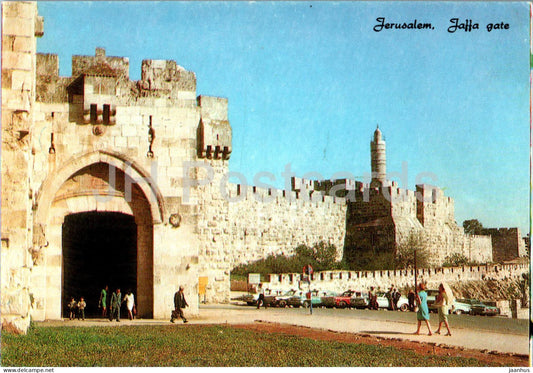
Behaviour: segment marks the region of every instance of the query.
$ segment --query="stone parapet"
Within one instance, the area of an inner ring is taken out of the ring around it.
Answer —
[[[312,276],[311,288],[323,291],[341,292],[350,289],[361,291],[367,291],[371,286],[378,287],[385,291],[393,284],[396,288],[414,287],[414,269],[398,270],[360,271],[327,271],[315,272]],[[441,282],[455,283],[482,280],[500,280],[508,278],[521,278],[522,274],[529,273],[529,264],[494,264],[490,265],[452,267],[430,268],[418,269],[417,276],[418,282],[425,281],[430,289],[436,289]],[[302,285],[303,274],[298,273],[289,274],[270,274],[270,281],[265,283],[267,289],[284,291],[301,287],[307,290],[307,284]]]

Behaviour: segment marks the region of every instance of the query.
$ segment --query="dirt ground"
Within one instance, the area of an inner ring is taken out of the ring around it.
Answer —
[[[257,322],[250,324],[243,324],[231,325],[233,327],[267,333],[277,333],[297,336],[316,340],[335,341],[347,343],[360,343],[387,346],[392,346],[404,350],[411,350],[422,355],[432,355],[460,357],[477,359],[492,366],[497,365],[512,367],[525,367],[529,366],[529,357],[526,355],[504,354],[491,351],[481,351],[447,346],[435,343],[428,343],[404,340],[397,338],[385,338],[362,334],[346,333],[276,323],[264,322]]]

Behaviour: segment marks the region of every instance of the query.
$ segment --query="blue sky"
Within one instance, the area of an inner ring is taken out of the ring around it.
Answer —
[[[233,150],[229,170],[244,174],[250,184],[258,172],[272,172],[276,178],[275,182],[264,181],[283,188],[282,174],[287,163],[299,177],[314,171],[328,178],[343,170],[359,177],[370,171],[370,138],[378,122],[387,142],[387,172],[402,172],[402,162],[407,163],[408,189],[414,189],[417,175],[431,171],[436,177],[421,180],[444,188],[446,195],[455,199],[456,219],[460,225],[464,219],[477,218],[487,227],[519,226],[524,234],[529,230],[529,9],[527,3],[383,2],[111,2],[38,2],[39,12],[45,19],[45,35],[38,42],[38,52],[59,54],[61,75],[70,76],[71,55],[94,55],[95,47],[105,47],[107,55],[130,57],[130,79],[139,80],[141,60],[146,59],[170,59],[197,74],[197,94],[227,97],[229,101],[229,116],[233,131]],[[431,22],[434,30],[373,30],[379,16],[392,23]],[[447,32],[451,18],[479,23],[479,30]],[[509,23],[509,29],[487,32],[486,24]]]

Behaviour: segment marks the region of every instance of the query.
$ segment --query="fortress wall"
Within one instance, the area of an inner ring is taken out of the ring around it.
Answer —
[[[32,206],[31,171],[33,166],[32,157],[31,133],[34,119],[35,80],[36,60],[35,56],[36,46],[36,38],[43,35],[43,18],[38,16],[36,3],[2,2],[2,123],[1,166],[2,170],[1,195],[1,315],[2,329],[24,334],[30,323],[31,297],[30,276],[33,265],[32,250]]]
[[[493,252],[493,261],[502,261],[515,259],[515,258],[527,255],[524,241],[521,236],[520,228],[489,228],[484,230],[484,234],[489,234],[492,240]]]
[[[464,235],[465,247],[465,251],[469,253],[464,255],[471,259],[470,260],[482,263],[485,263],[495,261],[493,257],[493,242],[490,236],[476,235],[471,235],[466,234]]]
[[[340,292],[350,289],[361,291],[367,291],[371,285],[386,290],[393,284],[396,288],[414,287],[414,269],[402,270],[360,271],[333,271],[315,272],[312,276],[311,288],[326,291]],[[423,281],[427,283],[429,289],[437,289],[441,281],[450,283],[492,279],[497,280],[508,278],[516,278],[529,271],[529,264],[512,264],[502,265],[493,265],[449,267],[426,269],[418,269],[418,282]],[[265,284],[267,289],[284,291],[299,288],[307,290],[309,285],[300,282],[302,274],[295,273],[293,274],[270,274],[270,282]]]
[[[391,216],[391,201],[383,195],[380,188],[363,189],[357,190],[355,194],[355,201],[348,202],[346,222],[346,235],[345,248],[348,250],[357,250],[361,249],[368,250],[376,249],[387,250],[392,250],[395,245],[395,233],[394,222]]]
[[[238,265],[265,258],[269,255],[283,254],[291,256],[297,246],[303,244],[311,246],[321,241],[334,244],[337,249],[337,258],[341,259],[345,233],[346,206],[344,199],[314,194],[310,197],[302,193],[226,183],[223,187],[225,196],[220,199],[220,185],[223,169],[219,169],[214,183],[205,189],[206,202],[202,202],[199,225],[202,239],[202,246],[200,251],[203,275],[209,276],[207,301],[227,301],[229,297],[229,276],[231,269]]]
[[[195,96],[195,77],[176,65],[156,62],[150,64],[153,74],[147,78],[148,88],[141,88],[141,93],[132,89],[136,84],[127,80],[127,59],[112,57],[99,57],[116,62],[121,76],[111,103],[114,107],[113,120],[110,125],[85,123],[81,119],[85,114],[82,108],[67,102],[66,85],[72,82],[73,78],[57,77],[57,57],[46,55],[40,57],[39,78],[42,84],[35,105],[35,122],[32,146],[34,150],[34,164],[31,185],[34,192],[33,203],[38,200],[44,180],[66,166],[78,163],[83,166],[79,159],[98,151],[109,152],[127,163],[133,163],[151,177],[154,185],[163,196],[164,216],[149,216],[154,220],[153,235],[153,278],[154,318],[167,317],[168,309],[172,308],[172,296],[179,284],[184,284],[192,312],[197,312],[199,253],[198,202],[206,197],[194,183],[203,176],[190,166],[190,162],[206,163],[197,156],[197,131],[201,115],[217,118],[221,109],[216,105],[199,106]],[[52,269],[45,257],[61,252],[61,242],[50,237],[51,246],[42,250],[45,259],[34,269],[31,280],[35,301],[34,317],[45,318],[46,299],[50,297],[42,286],[61,267],[58,261]],[[85,88],[92,93],[86,96],[89,104],[95,102],[100,109],[109,95],[94,95],[99,77],[93,77],[86,81]],[[84,205],[77,206],[79,199],[71,199],[69,211],[84,211]],[[75,64],[81,66],[96,58],[79,56],[75,60]],[[60,222],[44,229],[45,236],[61,229]],[[164,92],[167,88],[177,90],[178,94],[168,99]],[[209,102],[219,99],[206,97],[204,101]],[[178,78],[167,74],[178,73]],[[153,84],[150,89],[150,78]]]

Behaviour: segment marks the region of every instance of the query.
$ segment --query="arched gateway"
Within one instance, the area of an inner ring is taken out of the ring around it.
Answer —
[[[35,288],[42,287],[41,291],[45,296],[44,315],[34,315],[39,318],[56,319],[64,315],[66,304],[70,296],[77,297],[84,296],[88,304],[87,315],[96,315],[99,292],[107,283],[112,291],[119,286],[124,293],[129,288],[136,294],[139,316],[152,318],[154,301],[153,286],[153,226],[162,222],[164,212],[161,195],[151,178],[136,165],[113,152],[97,151],[73,159],[46,179],[39,193],[34,230],[34,242],[39,249],[33,254],[37,259],[32,278]]]

